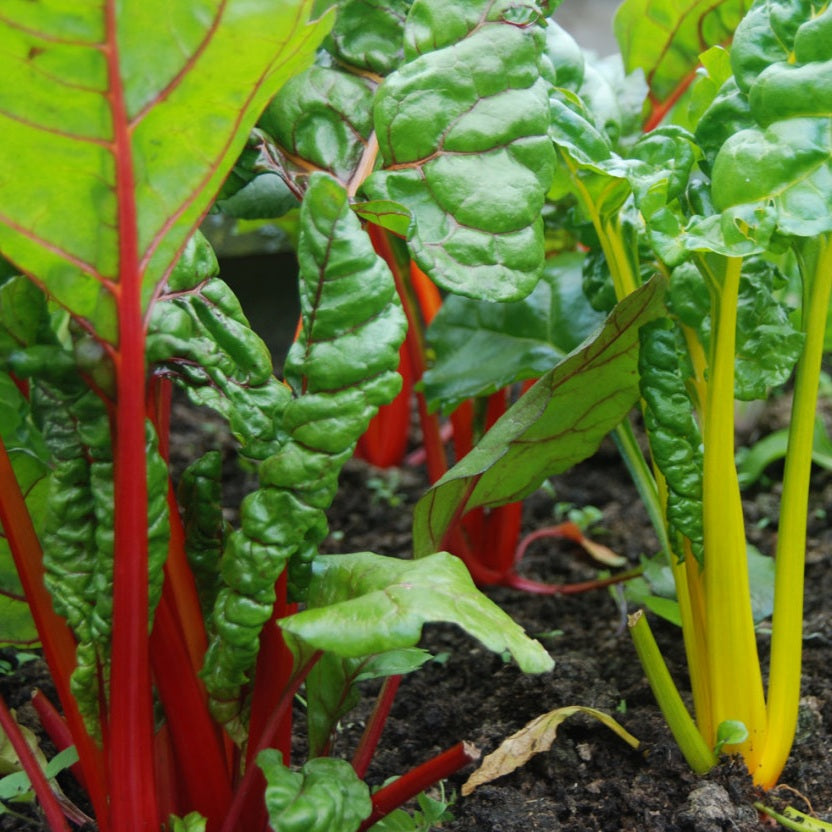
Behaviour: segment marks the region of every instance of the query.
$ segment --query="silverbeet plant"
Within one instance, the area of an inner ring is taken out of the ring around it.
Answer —
[[[0,50],[7,73],[0,102],[4,152],[0,175],[0,402],[0,505],[4,640],[42,643],[63,714],[42,696],[35,699],[42,721],[60,748],[75,745],[81,779],[100,830],[283,830],[344,832],[384,826],[383,815],[473,756],[462,743],[372,795],[363,780],[398,679],[429,658],[417,645],[425,622],[450,621],[532,673],[550,669],[550,656],[475,588],[462,562],[443,551],[412,561],[365,553],[319,555],[340,470],[374,413],[400,389],[396,370],[407,324],[395,283],[410,256],[446,290],[507,301],[533,288],[543,261],[542,203],[553,172],[543,18],[532,2],[396,2],[378,7],[345,0],[335,8],[305,0],[167,0],[45,4],[14,1],[0,11]],[[217,210],[270,217],[297,203],[302,327],[279,381],[263,342],[250,328],[198,226],[216,201]],[[219,454],[209,450],[173,484],[169,470],[172,385],[225,418],[259,484],[242,502],[235,528],[223,519]],[[338,722],[356,700],[358,681],[385,677],[380,703],[351,762],[329,756]],[[311,758],[299,768],[291,759],[291,705],[303,684]],[[67,829],[59,805],[23,742],[17,749],[53,829]],[[4,707],[1,724],[14,741],[20,735]]]
[[[830,133],[832,6],[806,0],[700,3],[629,0],[620,7],[614,24],[624,57],[617,65],[587,58],[568,36],[551,24],[548,35],[555,74],[550,133],[560,160],[545,210],[550,250],[577,259],[580,283],[590,305],[618,317],[657,280],[666,284],[663,312],[638,323],[639,404],[650,443],[650,465],[642,457],[627,421],[616,426],[616,438],[650,512],[675,584],[675,599],[648,597],[650,605],[681,623],[696,713],[689,715],[667,672],[642,612],[631,617],[632,632],[640,658],[679,745],[695,771],[708,771],[721,751],[741,755],[756,784],[767,789],[778,783],[794,739],[800,693],[804,556],[816,405],[832,282],[832,137]],[[425,380],[436,402],[453,406],[462,389],[467,396],[538,374],[542,355],[556,356],[560,345],[553,335],[572,290],[575,261],[560,255],[547,266],[551,290],[501,313],[462,299],[449,300],[431,332],[440,358]],[[580,352],[569,354],[516,404],[477,447],[429,491],[416,510],[416,551],[432,551],[454,513],[475,505],[496,505],[529,492],[526,433],[514,433],[541,389],[563,377],[561,413],[580,414],[571,427],[564,426],[549,459],[565,466],[587,436],[581,417],[589,413],[596,377],[575,362]],[[734,448],[735,400],[761,399],[793,377],[794,388],[777,541],[773,560],[774,592],[767,688],[757,650],[750,570],[759,570],[760,558],[747,547]],[[485,321],[502,341],[500,377],[454,364],[448,347],[471,319]]]

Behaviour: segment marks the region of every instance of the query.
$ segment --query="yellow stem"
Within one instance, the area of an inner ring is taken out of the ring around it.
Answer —
[[[806,342],[797,370],[782,495],[775,565],[775,589],[768,697],[768,737],[760,767],[753,773],[755,782],[767,789],[775,785],[789,754],[796,728],[801,677],[804,574],[808,497],[818,385],[832,280],[832,241],[827,236],[817,243],[810,264],[802,264],[804,287],[803,314]]]
[[[747,741],[725,750],[741,753],[752,772],[757,766],[764,747],[766,732],[766,710],[751,607],[743,513],[734,458],[734,372],[738,294],[742,259],[728,257],[720,287],[712,290],[712,331],[710,373],[705,407],[704,436],[703,509],[705,554],[704,582],[706,635],[714,726],[728,719],[744,722],[749,734]]]

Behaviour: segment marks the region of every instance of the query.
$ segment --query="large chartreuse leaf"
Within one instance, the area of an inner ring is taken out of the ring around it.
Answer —
[[[414,520],[414,550],[418,557],[437,550],[451,522],[462,512],[480,506],[497,506],[522,498],[538,487],[545,477],[565,470],[595,451],[604,435],[616,426],[638,398],[638,333],[640,326],[662,313],[663,282],[654,279],[625,298],[615,309],[599,334],[547,373],[494,425],[475,448],[441,478],[416,505]]]
[[[699,56],[711,46],[729,43],[734,30],[751,4],[751,0],[643,0],[627,0],[619,7],[614,20],[614,29],[628,72],[640,67],[644,71],[654,104],[661,104],[672,99],[680,84],[692,75],[699,63]]]
[[[434,622],[455,623],[495,653],[508,651],[525,672],[545,672],[553,666],[551,658],[539,643],[528,638],[520,627],[476,588],[463,562],[443,551],[418,560],[403,560],[364,552],[350,554],[322,556],[315,561],[309,595],[309,608],[279,622],[284,636],[296,655],[305,655],[310,650],[323,650],[347,658],[357,658],[417,646],[424,624]]]
[[[0,182],[0,251],[28,274],[36,276],[48,292],[107,341],[117,342],[115,288],[127,269],[140,276],[145,307],[239,155],[258,114],[286,79],[307,63],[331,23],[332,14],[314,25],[307,24],[313,0],[202,0],[196,3],[161,0],[126,0],[116,6],[112,3],[6,3],[0,25],[0,49],[6,74],[0,98],[0,128],[5,146]]]
[[[366,182],[365,189],[371,199],[392,201],[406,207],[413,217],[407,237],[411,253],[421,268],[445,289],[470,296],[498,300],[514,300],[529,293],[541,274],[544,250],[540,210],[552,177],[554,153],[546,134],[549,124],[548,85],[544,78],[545,37],[535,2],[416,0],[405,24],[404,63],[383,82],[375,97],[374,118],[383,166]]]
[[[603,320],[603,316],[590,307],[582,291],[583,254],[567,253],[548,260],[543,277],[531,294],[520,301],[498,304],[452,296],[447,298],[428,331],[428,340],[435,356],[432,366],[423,376],[423,389],[430,407],[451,411],[466,398],[492,393],[516,381],[540,377],[586,338]]]

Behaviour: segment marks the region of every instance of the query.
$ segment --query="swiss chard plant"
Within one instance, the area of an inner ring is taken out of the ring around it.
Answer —
[[[0,515],[5,641],[41,643],[60,701],[60,712],[42,695],[35,700],[41,720],[60,748],[75,745],[81,779],[100,830],[366,830],[407,799],[470,760],[473,752],[461,743],[374,793],[363,780],[399,678],[429,658],[418,645],[424,623],[455,622],[493,651],[509,653],[529,673],[549,670],[550,656],[476,589],[462,561],[443,551],[406,561],[369,553],[319,555],[340,469],[375,414],[399,392],[398,363],[412,305],[402,308],[397,281],[411,268],[449,291],[506,301],[531,291],[543,268],[542,206],[553,172],[544,18],[533,2],[419,2],[314,4],[310,1],[108,2],[100,4],[8,4],[0,14],[0,48],[8,74],[0,109],[6,151],[0,172],[0,437]],[[275,217],[296,203],[302,322],[281,380],[275,377],[268,351],[218,273],[216,257],[198,227],[215,202],[218,209]],[[224,418],[258,484],[243,501],[233,528],[223,518],[220,454],[209,450],[173,482],[169,471],[172,387]],[[337,724],[357,699],[360,680],[385,679],[376,710],[350,763],[330,756]],[[58,804],[23,742],[17,749],[53,829],[67,829]],[[291,760],[291,708],[303,684],[311,759]],[[629,315],[655,308],[656,291],[647,289]],[[14,742],[16,727],[3,708],[3,726]]]
[[[815,436],[817,395],[830,299],[832,206],[829,67],[832,63],[832,7],[803,0],[674,4],[633,0],[622,5],[614,21],[624,62],[594,62],[571,42],[551,54],[557,80],[551,95],[551,135],[560,159],[545,211],[552,251],[577,250],[588,303],[618,318],[658,280],[666,285],[663,311],[640,325],[637,345],[640,410],[649,441],[650,465],[643,458],[627,421],[618,425],[616,438],[650,512],[675,584],[675,602],[654,605],[681,623],[696,713],[690,716],[669,676],[641,611],[631,618],[637,651],[680,747],[696,772],[708,771],[722,752],[741,754],[755,783],[767,789],[777,784],[794,739],[800,693],[803,585],[809,479]],[[416,510],[416,551],[431,551],[456,512],[523,496],[540,476],[523,456],[530,446],[520,425],[541,387],[560,375],[570,380],[559,414],[587,414],[596,382],[611,394],[614,386],[575,364],[580,351],[568,355],[519,401],[470,454],[430,490]],[[747,546],[734,446],[735,401],[760,399],[791,380],[793,389],[774,571],[771,653],[766,675],[758,658],[750,575],[758,570],[758,558]],[[437,345],[453,344],[454,330],[477,316],[504,338],[498,377],[486,371],[462,373],[447,359],[428,374],[438,402],[533,375],[542,347],[554,354],[559,342],[538,325],[557,309],[546,301],[520,319],[538,326],[532,345],[519,340],[528,331],[502,313],[473,306],[448,313],[435,337]],[[565,466],[586,437],[580,417],[559,431],[556,447]],[[551,26],[552,44],[570,39]],[[624,77],[620,67],[643,72]],[[538,452],[539,474],[546,465]]]

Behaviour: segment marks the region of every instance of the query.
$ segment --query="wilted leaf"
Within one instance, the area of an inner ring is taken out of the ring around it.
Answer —
[[[534,755],[549,750],[555,741],[559,727],[569,717],[578,713],[593,717],[609,728],[634,749],[638,749],[641,743],[609,715],[596,709],[582,706],[566,706],[537,717],[517,732],[504,741],[498,749],[485,757],[481,766],[468,779],[461,789],[463,796],[471,794],[477,787],[510,773],[523,765]]]

